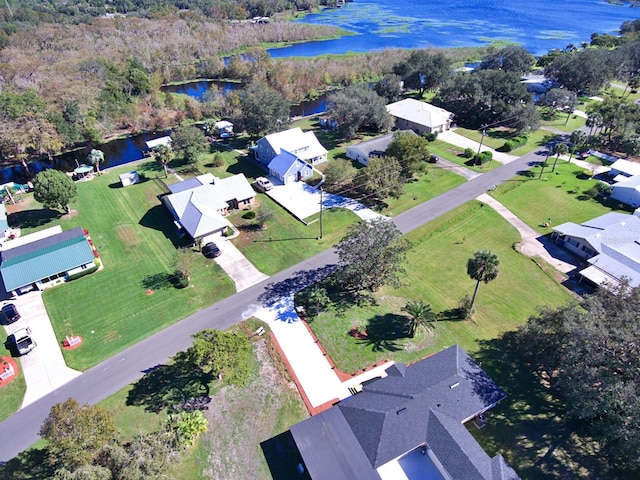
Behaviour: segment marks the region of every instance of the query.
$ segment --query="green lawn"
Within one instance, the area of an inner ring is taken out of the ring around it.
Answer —
[[[395,216],[409,209],[441,194],[467,181],[463,177],[440,167],[429,165],[426,173],[416,180],[405,184],[403,195],[397,199],[389,197],[385,200],[386,206],[382,208],[381,213],[388,216]]]
[[[344,234],[348,226],[357,221],[358,217],[350,211],[342,209],[332,209],[323,211],[323,238],[319,240],[320,227],[318,214],[306,219],[311,224],[305,225],[283,209],[267,196],[263,194],[258,194],[258,201],[274,212],[274,217],[268,222],[266,230],[258,230],[252,227],[253,221],[243,220],[240,213],[229,218],[241,230],[241,234],[232,241],[258,270],[268,275],[273,274],[300,262],[335,245]]]
[[[586,119],[582,117],[572,114],[567,123],[567,115],[564,113],[556,113],[553,119],[545,119],[541,121],[541,125],[549,127],[569,133],[570,133],[584,126]]]
[[[557,306],[571,299],[569,294],[551,275],[532,260],[515,252],[512,245],[520,240],[516,230],[491,209],[477,202],[471,202],[411,233],[407,237],[413,244],[407,263],[407,275],[402,288],[394,289],[386,288],[376,294],[377,306],[351,307],[346,312],[330,311],[322,313],[310,324],[337,366],[344,371],[353,372],[388,357],[405,362],[415,360],[458,342],[471,353],[477,350],[479,341],[498,337],[503,332],[514,329],[525,321],[541,305]],[[474,282],[466,275],[466,262],[478,249],[489,249],[497,253],[501,261],[500,276],[493,282],[481,285],[473,320],[459,320],[455,311],[461,298],[473,292]],[[427,335],[423,331],[412,343],[404,338],[401,308],[409,300],[425,300],[442,319],[433,323],[433,332]],[[364,341],[353,338],[348,333],[354,325],[368,326],[370,339]]]
[[[550,157],[548,162],[550,166],[545,169],[542,179],[538,179],[541,167],[534,167],[528,175],[514,177],[500,186],[491,194],[498,200],[529,225],[543,234],[551,233],[551,228],[542,226],[548,218],[552,218],[552,227],[567,222],[580,223],[613,210],[625,211],[616,203],[604,203],[584,193],[592,189],[599,181],[584,176],[584,170],[573,164],[559,161],[555,172],[551,172],[551,168],[554,158]]]
[[[26,389],[26,384],[19,359],[15,359],[18,365],[18,376],[9,383],[4,382],[0,382],[0,421],[4,420],[16,412],[20,407],[22,403]],[[3,339],[3,342],[0,346],[0,357],[6,356],[10,357],[11,353],[6,347]],[[1,338],[6,339],[6,335]]]
[[[161,184],[151,179],[139,184],[125,188],[118,188],[118,174],[131,169],[131,165],[114,169],[88,182],[78,183],[78,201],[73,207],[73,214],[58,219],[64,230],[78,226],[88,229],[101,257],[104,269],[93,274],[46,291],[42,295],[57,336],[61,339],[70,334],[83,336],[84,342],[79,349],[63,352],[69,367],[84,370],[171,324],[235,292],[234,284],[213,261],[204,259],[199,253],[193,252],[194,264],[189,288],[179,290],[172,287],[166,279],[172,272],[172,260],[179,242],[171,216],[155,196],[163,192]],[[151,161],[136,166],[138,172],[154,178],[156,166]],[[150,288],[154,294],[146,293]]]
[[[556,135],[547,131],[538,129],[527,134],[528,140],[526,144],[507,153],[516,156],[521,156],[537,149],[556,138]],[[483,144],[497,150],[504,145],[505,141],[513,134],[508,131],[502,130],[488,130],[483,140]],[[482,136],[480,132],[476,130],[472,130],[458,127],[455,132],[479,143]]]
[[[430,152],[450,161],[474,171],[482,173],[490,170],[499,166],[499,163],[493,161],[481,166],[473,165],[473,160],[462,156],[462,154],[464,149],[440,140],[436,140],[430,143],[429,146]]]

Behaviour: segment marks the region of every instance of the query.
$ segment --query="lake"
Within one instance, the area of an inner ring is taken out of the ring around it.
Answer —
[[[541,55],[554,48],[563,48],[570,44],[578,46],[584,41],[589,41],[592,33],[616,33],[622,22],[640,18],[640,9],[594,0],[443,0],[437,1],[414,0],[356,0],[340,8],[326,9],[321,13],[309,15],[298,21],[302,23],[334,25],[358,34],[331,40],[302,43],[282,48],[268,49],[269,54],[274,58],[293,56],[315,56],[325,54],[343,54],[349,52],[361,52],[389,48],[407,48],[482,46],[494,42],[508,41],[522,45],[536,55]]]

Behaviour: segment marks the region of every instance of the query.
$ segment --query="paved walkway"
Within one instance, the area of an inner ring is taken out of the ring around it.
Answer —
[[[341,381],[334,369],[303,322],[294,311],[293,296],[288,296],[279,300],[277,304],[260,310],[252,314],[267,323],[276,339],[293,370],[299,386],[303,391],[312,407],[316,408],[338,399],[343,400],[351,395],[349,388],[358,386],[364,381],[379,376],[387,376],[384,372],[394,362],[388,362],[351,378],[345,382]]]
[[[525,223],[503,205],[488,194],[482,194],[476,198],[491,207],[517,229],[521,236],[522,240],[518,250],[521,253],[531,258],[536,257],[540,257],[558,270],[564,273],[569,273],[579,268],[580,260],[556,245],[547,238]]]
[[[439,157],[436,163],[436,165],[442,168],[446,169],[463,177],[470,180],[479,176],[483,174],[482,173],[474,171],[466,167],[459,165],[454,162],[447,160],[443,158]]]
[[[459,134],[452,130],[448,130],[438,134],[438,139],[457,146],[461,148],[470,148],[477,153],[480,144]],[[483,144],[480,151],[492,151],[493,159],[503,164],[507,164],[520,157],[499,152]]]
[[[21,409],[33,403],[81,374],[82,373],[67,367],[62,354],[60,345],[54,331],[42,300],[42,292],[35,291],[21,295],[10,302],[15,304],[22,317],[19,321],[5,327],[8,335],[19,328],[30,327],[31,335],[37,346],[28,354],[19,358],[25,377],[27,387]],[[75,333],[70,331],[69,335]]]

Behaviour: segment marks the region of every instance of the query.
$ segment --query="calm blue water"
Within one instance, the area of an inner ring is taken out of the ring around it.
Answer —
[[[225,95],[232,91],[244,88],[243,84],[236,82],[211,81],[203,80],[201,81],[192,82],[176,85],[163,86],[161,91],[181,94],[185,94],[199,100],[203,99],[204,95],[212,89],[210,88],[217,88],[221,94]]]
[[[596,0],[355,0],[339,9],[328,9],[318,14],[309,15],[298,21],[304,23],[334,25],[358,34],[333,40],[298,44],[282,48],[267,50],[273,58],[292,56],[315,56],[323,54],[339,54],[389,48],[411,48],[481,46],[496,41],[506,40],[522,45],[536,55],[541,55],[554,48],[563,48],[571,43],[577,46],[584,41],[589,41],[592,33],[616,33],[622,23],[640,17],[640,9],[612,4]]]

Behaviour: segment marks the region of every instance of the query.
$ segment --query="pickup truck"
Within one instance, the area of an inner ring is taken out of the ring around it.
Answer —
[[[8,336],[7,342],[8,346],[16,349],[19,355],[25,355],[31,351],[36,347],[36,344],[30,336],[31,332],[29,328],[22,328],[17,330],[12,334]]]

